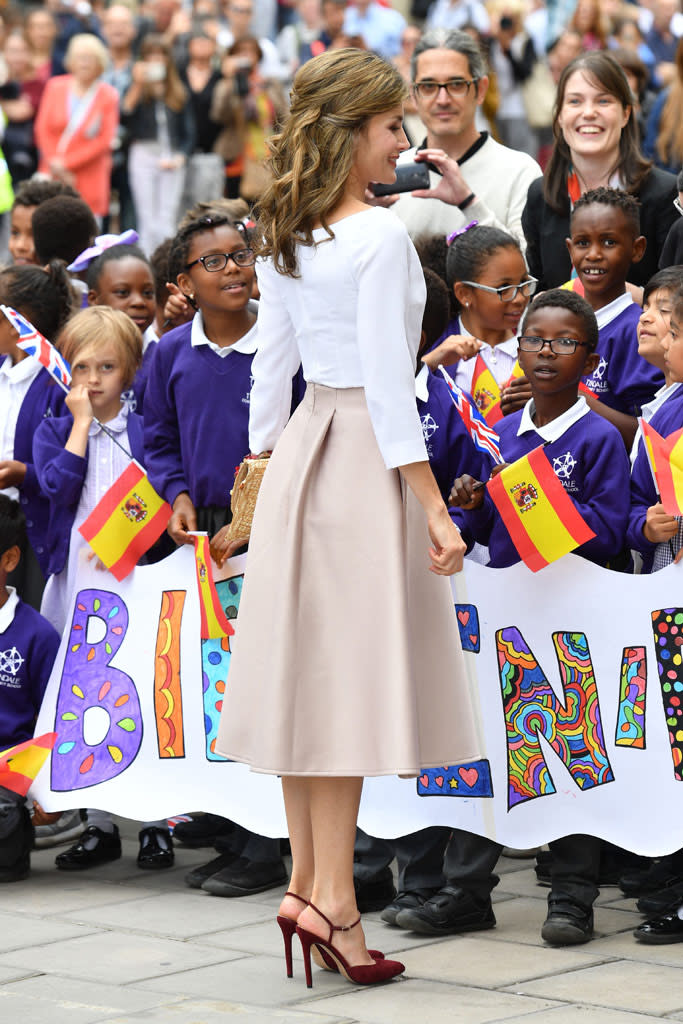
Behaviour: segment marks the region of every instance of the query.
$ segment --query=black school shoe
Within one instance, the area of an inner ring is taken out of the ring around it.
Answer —
[[[252,862],[240,856],[230,864],[208,878],[201,884],[201,888],[215,896],[228,897],[236,897],[250,895],[266,891],[284,884],[288,880],[283,861],[267,862]]]
[[[224,853],[208,862],[198,866],[190,870],[185,876],[185,882],[190,888],[201,889],[204,882],[211,877],[223,869],[234,863],[238,858],[238,854],[228,853]]]
[[[643,896],[637,900],[637,907],[640,912],[651,917],[659,916],[683,904],[683,878],[677,883],[653,893]]]
[[[644,896],[683,882],[680,868],[677,863],[673,865],[671,858],[666,857],[655,861],[646,869],[622,874],[619,882],[619,886],[624,894],[631,897],[637,897]]]
[[[472,894],[455,885],[447,885],[437,892],[420,907],[401,910],[397,915],[394,923],[399,927],[422,934],[437,936],[489,929],[495,927],[496,921],[490,898],[478,899]]]
[[[676,907],[668,913],[641,924],[633,933],[637,940],[646,944],[670,944],[683,942],[683,920],[679,919]]]
[[[587,907],[564,896],[555,896],[551,893],[548,898],[548,913],[541,930],[541,938],[550,945],[561,946],[580,944],[590,941],[593,936],[594,921],[592,907]]]
[[[398,914],[405,910],[412,910],[422,908],[424,905],[435,893],[434,889],[424,890],[402,891],[397,894],[396,898],[385,907],[380,916],[383,922],[395,927]]]
[[[155,870],[164,869],[173,866],[174,859],[173,843],[169,829],[155,826],[151,826],[139,831],[139,852],[137,858],[138,867],[142,869]]]
[[[74,871],[86,869],[121,858],[121,842],[118,829],[115,825],[113,833],[105,832],[94,825],[89,825],[76,844],[57,856],[54,863],[59,870]]]
[[[186,846],[193,848],[212,847],[218,838],[230,835],[234,829],[234,823],[228,819],[211,813],[206,813],[186,822],[178,822],[175,826],[173,834],[174,839]]]
[[[388,866],[368,881],[362,881],[354,877],[354,886],[357,906],[360,913],[368,913],[383,910],[397,896],[397,891],[394,885],[391,869]]]

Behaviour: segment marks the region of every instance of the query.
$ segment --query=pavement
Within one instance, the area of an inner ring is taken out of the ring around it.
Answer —
[[[300,951],[295,952],[294,979],[286,979],[280,932],[273,920],[283,889],[240,899],[219,898],[184,886],[183,875],[192,867],[211,859],[212,850],[189,850],[177,845],[175,867],[158,873],[137,869],[137,824],[120,819],[124,853],[120,860],[86,872],[66,873],[54,869],[55,848],[34,852],[30,879],[0,887],[0,1022],[28,1024],[319,1024],[637,1024],[683,1020],[683,944],[654,947],[638,945],[630,932],[641,920],[633,900],[625,899],[616,888],[604,888],[596,905],[594,941],[582,946],[553,950],[539,938],[548,890],[536,886],[532,860],[500,859],[501,882],[494,894],[497,927],[489,931],[439,939],[423,938],[382,924],[378,913],[364,917],[367,943],[406,962],[405,976],[376,989],[353,986],[339,976],[314,968],[314,988],[306,989]]]

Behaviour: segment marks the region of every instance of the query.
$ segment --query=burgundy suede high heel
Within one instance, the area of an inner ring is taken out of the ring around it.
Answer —
[[[349,926],[335,926],[310,900],[308,905],[328,924],[330,931],[327,940],[297,925],[296,930],[302,945],[305,972],[307,987],[312,989],[311,952],[312,947],[335,962],[338,971],[355,984],[368,985],[386,982],[404,972],[405,966],[398,961],[378,959],[371,965],[350,965],[343,955],[332,943],[332,938],[335,931],[348,931],[360,924],[361,916]]]
[[[292,938],[296,928],[296,921],[278,914],[276,920],[282,932],[285,949],[286,969],[288,978],[293,977],[292,945]],[[313,947],[312,952],[313,958],[318,966],[331,972],[338,972],[337,962],[323,949]],[[384,954],[378,950],[368,950],[369,955],[376,960],[384,960]],[[308,906],[308,901],[291,891],[287,891],[285,895],[293,898]]]
[[[288,979],[293,977],[292,946],[292,939],[297,926],[296,921],[278,914],[276,920],[282,932],[285,950],[286,970]],[[295,899],[307,906],[309,902],[291,891],[287,891],[284,895]]]

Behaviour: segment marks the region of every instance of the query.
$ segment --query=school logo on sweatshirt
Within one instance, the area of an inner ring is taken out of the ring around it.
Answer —
[[[428,457],[432,457],[433,453],[432,447],[429,442],[435,433],[439,428],[439,426],[430,413],[426,413],[421,419],[422,430]]]
[[[584,384],[589,390],[596,394],[606,393],[609,389],[609,384],[605,377],[608,366],[608,361],[601,355],[597,369],[591,375],[584,378]]]
[[[254,377],[250,374],[249,383],[249,388],[246,394],[241,400],[243,405],[244,404],[250,405],[250,399],[251,391],[253,387],[254,383]]]
[[[14,645],[11,649],[0,651],[0,684],[11,686],[18,686],[19,682],[15,678],[18,674],[24,662],[23,658]]]
[[[553,470],[567,491],[572,492],[578,491],[578,486],[572,478],[573,471],[576,467],[577,463],[571,451],[567,450],[564,454],[553,458],[552,462]]]

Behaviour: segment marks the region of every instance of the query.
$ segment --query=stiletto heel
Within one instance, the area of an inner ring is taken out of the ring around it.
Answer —
[[[296,922],[291,919],[278,915],[276,919],[279,926],[282,932],[285,950],[286,969],[287,977],[289,978],[293,977],[292,948],[292,940],[296,927]]]
[[[378,984],[394,978],[405,970],[405,966],[398,961],[374,958],[375,962],[371,965],[350,965],[343,955],[332,943],[332,938],[335,931],[349,931],[361,922],[360,916],[353,924],[346,926],[335,926],[310,900],[308,905],[328,924],[330,931],[327,940],[297,924],[296,933],[301,940],[307,988],[312,988],[312,977],[310,960],[312,947],[334,962],[338,971],[353,983],[364,985]]]
[[[282,915],[277,915],[276,920],[281,930],[285,949],[286,971],[288,979],[293,977],[292,944],[292,940],[296,927],[296,921]],[[291,891],[287,891],[284,897],[290,897],[297,900],[307,906],[309,902]]]
[[[293,935],[296,929],[296,921],[278,914],[276,920],[282,932],[285,950],[286,970],[288,979],[293,977],[292,942]],[[325,970],[338,973],[338,967],[336,962],[325,950],[314,947],[312,952],[313,958],[317,965]],[[369,949],[368,953],[376,960],[384,960],[384,955],[380,950]],[[295,899],[308,906],[308,901],[289,890],[285,895]]]

